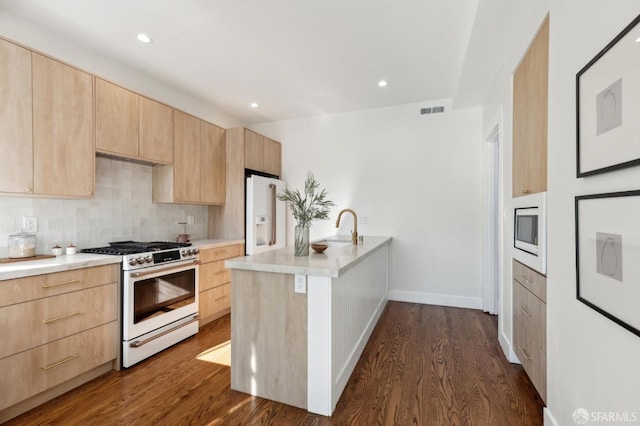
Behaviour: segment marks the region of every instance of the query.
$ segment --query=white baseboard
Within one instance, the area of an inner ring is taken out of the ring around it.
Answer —
[[[390,290],[388,296],[389,300],[396,301],[434,305],[456,307],[461,308],[482,309],[482,299],[480,298],[431,293],[396,290]]]
[[[553,416],[548,408],[549,407],[543,407],[543,412],[544,426],[558,426],[558,423]]]
[[[515,352],[511,343],[504,333],[499,333],[499,343],[506,357],[509,362],[514,363],[520,364],[521,363]]]

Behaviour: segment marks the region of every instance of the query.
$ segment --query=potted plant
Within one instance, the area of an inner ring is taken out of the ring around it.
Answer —
[[[310,170],[304,183],[304,192],[302,195],[299,190],[292,191],[285,189],[282,193],[277,195],[279,200],[288,202],[292,213],[297,223],[295,228],[294,241],[295,247],[294,252],[296,256],[307,256],[309,253],[309,230],[311,223],[314,219],[328,219],[328,215],[331,207],[335,205],[332,201],[326,199],[327,193],[325,189],[317,193],[317,191],[320,185]]]

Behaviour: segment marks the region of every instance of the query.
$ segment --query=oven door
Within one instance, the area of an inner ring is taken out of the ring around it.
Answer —
[[[155,330],[186,317],[198,313],[198,274],[199,270],[198,261],[190,261],[188,262],[180,262],[169,265],[161,265],[133,271],[124,271],[123,284],[123,340],[128,341]]]

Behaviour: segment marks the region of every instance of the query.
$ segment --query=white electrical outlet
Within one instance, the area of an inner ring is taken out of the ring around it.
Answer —
[[[188,215],[187,218],[187,224],[189,225],[193,225],[195,221],[195,219],[193,215]]]
[[[366,216],[360,216],[359,219],[359,223],[362,224],[367,224],[368,222],[368,217]]]
[[[295,277],[295,282],[294,289],[295,293],[306,293],[306,284],[307,276],[305,275],[300,275],[296,274]]]
[[[24,232],[29,233],[36,233],[37,231],[37,217],[30,216],[27,216],[23,217],[23,225],[22,227]]]

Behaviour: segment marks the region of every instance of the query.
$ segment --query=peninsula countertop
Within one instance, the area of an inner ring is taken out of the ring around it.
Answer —
[[[317,253],[310,249],[309,256],[295,256],[293,245],[281,249],[269,251],[248,256],[234,258],[225,261],[225,268],[262,272],[272,272],[276,273],[310,275],[337,278],[371,254],[391,241],[391,237],[369,236],[364,236],[363,241],[357,245],[348,245],[341,247],[334,247],[330,246],[322,253]],[[333,240],[350,241],[350,237],[340,236],[332,236],[322,240]]]

